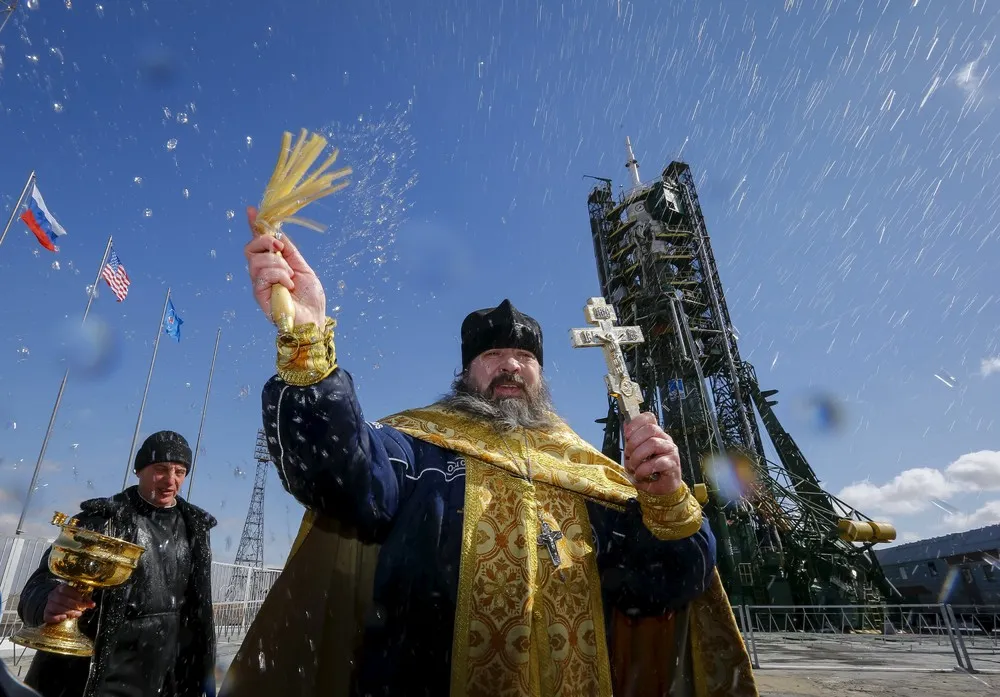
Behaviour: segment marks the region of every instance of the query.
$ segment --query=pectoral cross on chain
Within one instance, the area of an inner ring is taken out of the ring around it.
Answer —
[[[642,396],[640,386],[631,380],[625,362],[621,346],[643,343],[645,339],[639,326],[615,327],[617,317],[613,306],[607,304],[603,297],[589,298],[584,309],[585,318],[589,324],[597,326],[590,328],[570,330],[572,348],[601,347],[610,373],[604,376],[609,394],[617,399],[622,418],[627,422],[639,415]]]
[[[541,532],[537,538],[537,546],[546,548],[553,566],[558,569],[561,564],[561,557],[558,550],[557,542],[565,536],[561,531],[552,529],[548,522],[541,521]]]

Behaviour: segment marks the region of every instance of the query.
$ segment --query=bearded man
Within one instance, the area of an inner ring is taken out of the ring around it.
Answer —
[[[682,480],[676,447],[648,413],[626,426],[625,468],[611,461],[576,435],[555,413],[542,375],[543,347],[541,326],[506,300],[497,307],[472,312],[461,325],[462,370],[448,395],[433,405],[374,422],[365,421],[350,375],[338,366],[321,283],[289,239],[260,236],[245,248],[256,300],[269,316],[272,283],[289,289],[295,304],[295,330],[278,338],[278,374],[263,387],[263,419],[269,447],[283,484],[308,510],[288,563],[251,628],[220,692],[225,696],[274,694],[317,695],[568,697],[627,695],[756,695],[748,659],[715,569],[715,540],[698,504]]]

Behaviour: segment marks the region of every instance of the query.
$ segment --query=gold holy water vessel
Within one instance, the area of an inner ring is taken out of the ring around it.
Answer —
[[[56,511],[51,524],[61,527],[61,531],[51,548],[48,565],[51,572],[62,579],[88,599],[95,589],[117,586],[129,579],[145,549],[141,546],[79,527],[76,519],[67,519],[66,515]],[[94,643],[79,631],[76,618],[70,618],[61,622],[34,627],[24,627],[11,637],[12,642],[32,649],[65,655],[88,657],[93,655]]]

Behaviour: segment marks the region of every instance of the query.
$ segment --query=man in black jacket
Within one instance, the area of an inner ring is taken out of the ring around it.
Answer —
[[[46,697],[214,697],[215,640],[211,596],[211,555],[209,531],[217,522],[211,515],[178,497],[192,458],[191,448],[180,434],[163,430],[147,438],[136,455],[134,467],[140,483],[110,498],[85,501],[77,517],[82,526],[144,546],[145,550],[134,573],[126,584],[95,593],[91,603],[48,571],[48,551],[22,591],[18,612],[25,625],[36,626],[80,616],[80,630],[96,642],[92,659],[69,657],[38,651],[24,681]]]

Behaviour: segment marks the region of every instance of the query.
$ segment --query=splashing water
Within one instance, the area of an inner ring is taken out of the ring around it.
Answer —
[[[399,227],[404,223],[413,204],[407,196],[419,179],[413,161],[417,144],[411,132],[410,107],[396,104],[388,104],[381,119],[368,118],[355,122],[329,124],[321,130],[331,143],[342,151],[338,161],[353,168],[350,185],[338,195],[347,203],[342,218],[344,227],[339,229],[337,234],[324,237],[318,266],[329,275],[341,274],[346,266],[363,269],[370,275],[365,284],[351,283],[359,296],[377,296],[376,301],[381,302],[386,293],[376,288],[388,282],[383,263],[390,258]],[[322,213],[315,213],[316,218],[323,220]]]

